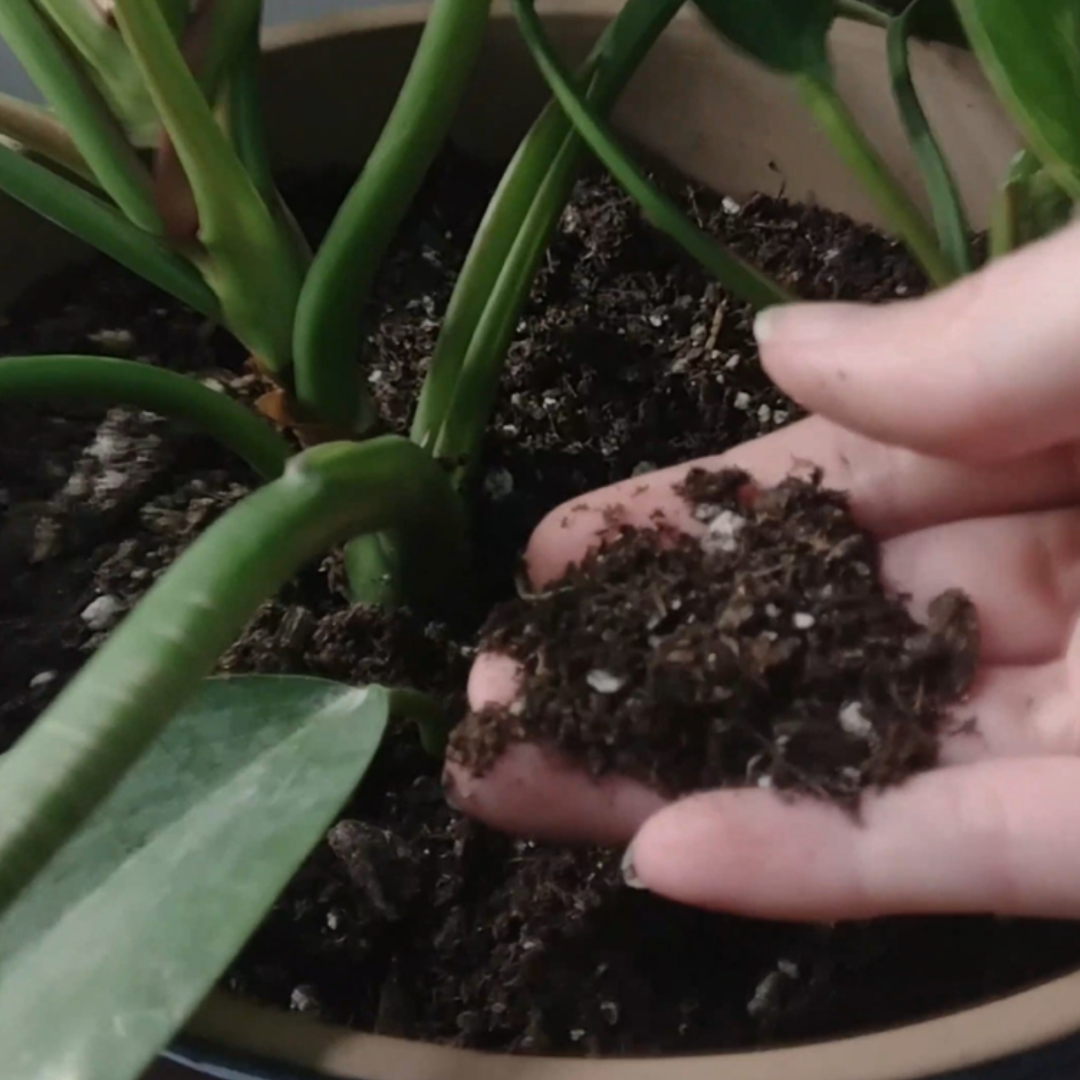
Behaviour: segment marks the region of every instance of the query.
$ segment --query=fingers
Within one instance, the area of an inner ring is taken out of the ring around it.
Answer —
[[[978,611],[982,643],[982,661],[987,664],[1035,664],[1061,657],[1066,650],[1080,602],[1080,510],[1073,509],[963,521],[907,534],[886,543],[883,548],[883,573],[890,586],[911,596],[914,615],[924,618],[928,602],[949,588],[960,588],[972,598]]]
[[[616,508],[618,520],[641,527],[651,526],[658,512],[673,524],[691,531],[699,527],[674,489],[695,465],[711,469],[738,467],[745,469],[761,487],[774,485],[800,466],[812,464],[823,468],[825,485],[849,492],[854,513],[862,525],[882,539],[952,521],[1066,505],[1080,498],[1080,465],[1072,446],[1053,449],[1004,465],[990,467],[946,461],[878,443],[815,416],[723,454],[625,481],[564,504],[545,518],[532,537],[525,559],[534,584],[541,585],[555,578],[600,541],[610,527],[612,509]]]
[[[874,439],[936,455],[999,462],[1075,439],[1080,396],[1080,308],[1075,302],[1074,271],[1080,252],[1080,226],[1073,226],[929,297],[877,307],[842,304],[821,304],[772,309],[761,316],[756,329],[766,370],[788,394],[809,410]]]
[[[808,801],[786,803],[773,794],[756,790],[709,793],[673,804],[650,818],[637,834],[628,853],[631,875],[642,887],[689,905],[765,918],[827,921],[897,914],[966,913],[1063,917],[1080,916],[1080,866],[1075,859],[1074,838],[1080,826],[1080,761],[1066,758],[995,761],[925,774],[866,803],[861,825],[834,807]]]

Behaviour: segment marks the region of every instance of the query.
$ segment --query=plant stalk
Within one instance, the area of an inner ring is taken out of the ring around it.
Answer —
[[[295,378],[297,399],[311,414],[362,433],[375,416],[358,368],[364,333],[363,313],[380,263],[447,134],[465,89],[486,30],[491,0],[435,0],[409,72],[379,140],[311,265],[298,305],[295,339]]]
[[[291,454],[288,444],[267,424],[248,409],[221,392],[214,391],[191,377],[140,362],[95,356],[49,355],[0,358],[0,402],[72,398],[96,400],[146,409],[166,417],[186,421],[242,458],[264,479],[272,480],[281,475]]]
[[[943,286],[954,280],[956,274],[942,250],[930,225],[890,172],[888,167],[863,132],[829,79],[821,76],[800,75],[796,77],[803,101],[843,159],[860,179],[899,238],[905,244],[935,285]]]
[[[326,444],[292,459],[283,475],[224,514],[172,566],[44,714],[0,762],[0,911],[5,910],[131,767],[185,702],[257,608],[304,563],[330,546],[359,533],[391,528],[424,533],[429,561],[451,580],[462,554],[464,523],[461,505],[443,473],[427,454],[407,440],[390,436],[362,444]]]

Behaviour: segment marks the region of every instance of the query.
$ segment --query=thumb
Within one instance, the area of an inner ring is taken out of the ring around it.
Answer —
[[[829,303],[772,308],[759,315],[755,328],[765,369],[781,388],[807,409],[876,440],[936,455],[986,461],[1001,460],[1043,449],[1077,437],[1076,419],[1080,404],[1080,306],[1076,302],[1076,267],[1080,262],[1080,225],[1072,225],[1051,237],[1019,251],[948,288],[924,298],[878,306]]]
[[[686,799],[657,812],[638,831],[624,862],[628,882],[681,902],[710,909],[765,918],[822,921],[906,914],[984,913],[1073,918],[1080,914],[1080,866],[1074,858],[1074,839],[1080,826],[1080,762],[1065,758],[999,760],[930,772],[866,802],[861,822],[827,804],[810,800],[786,801],[769,792],[750,790],[713,792]]]

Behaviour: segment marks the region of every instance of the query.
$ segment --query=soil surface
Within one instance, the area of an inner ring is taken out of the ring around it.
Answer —
[[[423,754],[412,727],[393,731],[360,789],[226,976],[228,986],[266,1001],[382,1032],[492,1049],[581,1054],[727,1049],[830,1035],[925,1015],[1015,988],[1080,963],[1080,926],[982,918],[914,919],[830,926],[793,926],[708,915],[624,887],[617,852],[552,848],[495,835],[448,809],[438,783],[441,765]],[[646,226],[630,202],[605,179],[580,184],[520,326],[487,442],[477,506],[476,578],[446,623],[348,608],[334,556],[308,568],[266,606],[222,663],[223,670],[295,672],[417,686],[463,711],[464,680],[480,627],[492,604],[512,599],[517,558],[531,529],[552,505],[627,476],[721,450],[790,421],[798,411],[771,387],[756,361],[748,312]],[[0,749],[12,743],[176,554],[256,482],[245,468],[213,444],[143,412],[57,402],[44,409],[0,409]],[[258,392],[229,337],[118,269],[100,260],[33,288],[0,323],[0,353],[91,352],[125,355],[190,373],[241,397]],[[476,165],[448,155],[430,180],[384,272],[369,319],[368,376],[391,427],[403,430],[453,282],[496,176]],[[918,293],[924,281],[895,244],[820,209],[787,206],[774,192],[741,206],[689,188],[678,195],[700,222],[805,296],[875,299]],[[329,175],[288,184],[289,199],[312,236],[321,235],[350,177]]]
[[[694,469],[679,492],[703,530],[688,536],[655,515],[652,529],[619,525],[617,506],[609,510],[606,542],[538,594],[497,607],[482,634],[482,648],[514,657],[522,665],[522,693],[515,703],[472,714],[453,734],[451,754],[482,773],[514,739],[555,747],[586,763],[594,775],[613,773],[633,777],[671,797],[709,788],[752,785],[825,798],[856,811],[864,790],[885,788],[937,763],[939,740],[949,723],[948,709],[970,689],[979,653],[975,607],[961,592],[947,592],[929,603],[929,625],[920,626],[880,582],[877,544],[854,521],[842,494],[821,489],[820,476],[790,477],[774,489],[757,491],[744,471]]]

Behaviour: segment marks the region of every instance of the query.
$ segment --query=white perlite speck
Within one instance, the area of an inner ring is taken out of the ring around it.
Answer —
[[[587,674],[586,681],[590,688],[600,694],[612,694],[617,692],[626,684],[626,678],[601,669],[594,669]]]
[[[109,628],[115,621],[122,610],[122,605],[118,599],[109,595],[103,595],[91,602],[81,613],[81,618],[91,630],[99,631]]]
[[[796,629],[801,630],[809,630],[815,625],[816,621],[813,615],[803,612],[794,613],[793,620],[793,624]]]
[[[741,209],[741,205],[734,199],[726,195],[721,201],[722,208],[727,215],[734,215],[740,213]]]
[[[50,684],[57,678],[57,671],[47,670],[35,675],[30,681],[29,685],[31,689],[37,689]]]
[[[748,393],[740,391],[736,395],[733,403],[735,408],[742,411],[746,411],[749,408],[751,399]]]
[[[730,509],[723,509],[709,523],[707,531],[701,541],[702,549],[708,553],[718,552],[733,553],[738,547],[738,535],[746,523],[746,519]]]
[[[867,739],[873,732],[873,724],[863,710],[860,702],[856,701],[844,705],[839,712],[838,719],[840,726],[845,732],[853,737]]]

